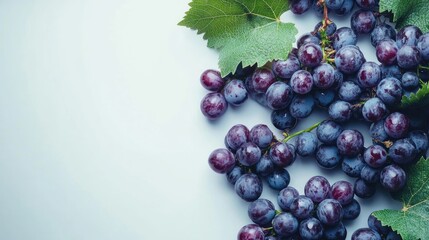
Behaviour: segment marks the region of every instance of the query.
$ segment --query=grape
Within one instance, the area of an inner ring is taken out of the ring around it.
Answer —
[[[326,63],[322,63],[314,69],[313,75],[314,85],[320,89],[327,89],[331,87],[334,83],[335,80],[334,77],[335,72],[334,68],[330,65]]]
[[[373,214],[374,212],[370,214],[367,221],[369,228],[370,228],[375,231],[383,235],[386,235],[390,230],[391,229],[387,226],[382,226],[382,224]]]
[[[402,96],[402,88],[399,80],[395,78],[391,77],[390,77],[383,79],[378,85],[376,93],[378,98],[379,98],[387,105],[394,105],[398,104],[401,100]]]
[[[405,115],[401,113],[397,112],[394,112],[387,116],[384,123],[384,128],[388,136],[392,137],[393,138],[401,138],[405,136],[408,132],[409,126],[409,118]]]
[[[295,143],[297,153],[301,156],[308,156],[314,154],[316,150],[318,141],[317,142],[317,138],[315,134],[310,132],[305,132],[297,136],[296,141],[296,145]]]
[[[376,188],[374,184],[370,184],[366,182],[363,179],[357,178],[354,184],[354,191],[355,195],[361,198],[365,198],[363,199],[369,198],[375,194]]]
[[[337,123],[331,120],[323,120],[316,129],[316,133],[319,140],[324,143],[329,144],[333,144],[337,141],[336,140],[340,134],[343,130],[341,126]]]
[[[384,240],[402,240],[402,237],[394,231],[390,231],[386,236],[386,239]]]
[[[337,200],[333,199],[325,199],[318,205],[317,210],[317,216],[321,223],[328,226],[333,226],[339,223],[341,220],[343,216],[343,210],[341,204]]]
[[[292,202],[295,198],[299,196],[299,195],[298,191],[294,188],[290,186],[288,186],[280,191],[278,195],[277,200],[279,207],[284,211],[288,211],[290,210],[290,206]]]
[[[292,0],[290,3],[290,8],[293,13],[299,15],[307,11],[310,7],[312,2],[310,1],[312,0]]]
[[[200,77],[200,81],[203,87],[208,90],[216,92],[217,91],[221,90],[225,83],[221,76],[221,74],[220,72],[215,70],[210,69],[203,72]]]
[[[366,88],[371,88],[377,86],[379,82],[381,79],[381,70],[379,66],[376,63],[372,62],[365,62],[361,67],[358,72],[357,75],[358,84],[363,87]]]
[[[234,168],[236,162],[234,156],[231,152],[226,149],[215,149],[210,155],[208,159],[209,166],[210,166],[212,170],[216,172],[221,174],[226,173],[230,171]]]
[[[263,187],[262,182],[259,177],[255,174],[251,173],[247,173],[245,174],[244,174],[236,181],[235,186],[235,191],[239,197],[248,202],[254,201],[260,197],[262,193]]]
[[[382,167],[386,164],[387,160],[387,153],[385,149],[379,145],[372,145],[366,149],[363,155],[363,158],[366,163],[370,166],[374,168],[377,168]]]
[[[364,180],[366,183],[371,184],[375,184],[379,182],[380,176],[380,170],[378,169],[373,168],[368,165],[365,165],[362,169],[360,174],[360,178]]]
[[[208,93],[202,100],[200,106],[200,108],[204,116],[208,118],[210,120],[214,120],[218,118],[224,114],[226,112],[228,105],[223,95],[219,93]]]
[[[358,10],[354,13],[353,14],[351,18],[351,27],[358,35],[360,34],[364,34],[369,33],[375,28],[376,20],[376,19],[372,11],[369,11],[361,9],[359,10]]]
[[[344,4],[344,0],[326,0],[325,3],[328,8],[334,10],[341,8],[341,6]]]
[[[272,162],[277,166],[282,168],[291,165],[295,160],[295,150],[293,146],[287,143],[284,143],[278,142],[274,144],[273,144],[270,149],[268,155]]]
[[[376,232],[372,230],[369,228],[360,228],[354,232],[351,238],[351,240],[382,240],[381,236]]]
[[[398,49],[397,45],[393,40],[389,39],[385,40],[383,40],[379,41],[376,47],[376,54],[378,61],[385,65],[391,65],[395,63],[397,58]]]
[[[313,110],[314,106],[314,98],[309,94],[307,95],[298,95],[294,97],[289,107],[290,113],[294,118],[305,118],[309,116]]]
[[[347,156],[354,156],[360,153],[363,149],[364,144],[364,140],[362,135],[359,131],[355,130],[344,130],[339,136],[337,140],[337,146],[339,150],[340,154]]]
[[[259,68],[253,73],[251,81],[251,85],[252,85],[256,93],[265,93],[270,86],[275,82],[275,76],[271,69],[263,68]]]
[[[313,91],[313,97],[316,103],[317,104],[321,107],[327,108],[334,100],[335,98],[335,91],[333,90],[325,90],[315,89],[317,90]]]
[[[406,180],[406,174],[402,168],[395,164],[394,164],[386,166],[381,172],[380,175],[380,181],[381,185],[389,191],[391,192],[395,192],[400,190],[405,186]]]
[[[397,59],[399,67],[406,69],[411,69],[415,68],[419,65],[420,61],[420,53],[418,49],[414,46],[403,45],[398,51],[397,54]]]
[[[278,82],[273,83],[268,89],[266,93],[266,99],[268,107],[274,110],[283,109],[285,108],[291,103],[293,95],[292,88],[287,84],[283,82],[278,81]]]
[[[226,174],[226,177],[229,183],[231,183],[232,185],[236,185],[235,184],[240,177],[245,174],[244,170],[243,168],[239,166],[236,166]]]
[[[272,202],[266,199],[258,199],[249,204],[248,209],[248,215],[249,217],[252,221],[260,226],[264,226],[265,227],[270,225],[272,221],[276,214],[276,211],[274,206]]]
[[[312,218],[305,219],[305,220],[300,223],[299,228],[299,232],[302,238],[308,240],[314,240],[321,239],[323,236],[323,227],[321,223],[318,219],[312,217]]]
[[[304,94],[308,93],[312,90],[313,86],[313,78],[311,74],[307,71],[303,70],[299,70],[294,73],[291,78],[290,83],[291,86],[294,92],[300,94]]]
[[[330,189],[330,185],[329,181],[325,178],[321,176],[315,176],[311,178],[310,178],[305,185],[304,191],[306,196],[311,199],[314,203],[319,203],[321,202],[329,196]]]
[[[347,235],[347,231],[346,228],[342,222],[340,222],[340,223],[334,226],[324,228],[324,235],[323,235],[326,240],[345,240]]]
[[[350,103],[343,101],[339,101],[341,100],[337,101],[336,101],[330,105],[328,111],[329,115],[334,121],[339,122],[343,122],[348,121],[351,117],[352,111],[352,107]]]
[[[344,206],[343,207],[343,219],[347,220],[351,220],[355,219],[360,215],[361,209],[360,204],[354,199],[353,198],[352,202]]]
[[[363,106],[362,109],[362,114],[365,120],[369,122],[376,122],[384,118],[384,117],[387,113],[388,110],[385,104],[378,98],[372,98],[368,100],[367,100]]]
[[[429,33],[427,33],[419,37],[417,44],[417,48],[419,51],[423,60],[428,61],[429,59]]]
[[[370,134],[374,142],[377,143],[381,142],[386,141],[389,137],[386,132],[384,128],[384,120],[381,120],[370,125]]]
[[[262,228],[255,224],[250,224],[241,228],[238,234],[237,239],[238,240],[264,240],[264,233]]]
[[[268,147],[271,143],[273,139],[273,134],[271,130],[266,125],[262,124],[258,124],[251,129],[250,132],[249,137],[250,135],[250,141],[256,144],[258,147],[263,149]]]
[[[322,167],[328,169],[332,169],[338,166],[341,162],[342,158],[337,147],[331,145],[321,144],[318,148],[316,152],[316,159],[318,164]]]
[[[353,199],[354,195],[353,186],[350,182],[344,181],[338,181],[333,184],[331,188],[330,193],[331,198],[336,200],[342,205],[346,205],[350,203]]]
[[[298,58],[302,65],[308,67],[314,67],[318,66],[321,62],[323,58],[323,53],[321,48],[319,45],[312,43],[308,43],[304,45],[302,45],[299,49],[298,54]]]
[[[239,148],[245,143],[249,142],[250,138],[250,133],[247,127],[241,124],[236,124],[238,125],[235,125],[227,132],[226,137],[226,142],[229,148],[230,148],[234,151],[235,151]]]
[[[279,214],[274,218],[274,219],[272,223],[274,232],[278,234],[280,236],[286,236],[284,237],[290,236],[296,233],[298,229],[299,223],[297,219],[291,214],[289,213],[284,212]]]
[[[396,40],[398,47],[402,47],[404,45],[412,46],[416,46],[418,40],[422,34],[422,32],[418,27],[410,25],[404,27],[398,31],[396,36]]]
[[[347,14],[350,13],[353,8],[354,4],[354,0],[344,0],[344,2],[343,4],[339,9],[335,10],[335,13],[338,15],[342,16]]]
[[[275,165],[267,155],[263,155],[262,157],[256,165],[255,170],[258,175],[263,177],[267,176],[273,172],[274,172],[275,168]]]
[[[385,23],[380,23],[382,24],[378,24],[371,33],[371,44],[375,47],[377,46],[379,42],[383,40],[387,40],[391,39],[392,40],[396,40],[396,33],[395,29],[391,26]]]
[[[317,45],[319,45],[320,41],[320,39],[310,33],[309,33],[302,35],[297,41],[297,47],[299,48],[304,45],[308,43],[313,43]]]
[[[293,117],[289,111],[289,109],[283,109],[281,110],[276,110],[272,112],[271,117],[271,121],[274,126],[278,129],[283,130],[289,130],[295,127],[297,122],[297,118]]]
[[[334,34],[337,29],[337,27],[335,23],[333,22],[327,23],[326,29],[323,30],[323,24],[321,20],[319,23],[317,23],[314,29],[315,36],[316,36],[320,39],[322,38],[321,33],[321,31],[325,31],[326,36],[330,37],[331,36]]]
[[[402,77],[401,69],[396,65],[387,66],[383,65],[380,65],[380,70],[381,68],[382,75],[381,79],[383,79],[391,77],[398,79],[401,79]]]
[[[290,205],[290,211],[293,215],[299,219],[305,219],[311,216],[312,212],[314,208],[314,204],[312,200],[309,198],[305,196],[299,196],[294,199]]]
[[[356,35],[351,28],[347,27],[342,27],[338,29],[337,30],[333,36],[333,40],[332,43],[335,50],[338,50],[345,46],[350,45],[356,45],[357,41],[357,37]]]
[[[405,139],[400,139],[394,142],[393,144],[389,149],[389,156],[392,160],[394,162],[400,164],[407,164],[413,162],[417,156],[418,151],[417,150],[411,140],[407,138],[403,138]]]
[[[356,84],[350,81],[345,81],[340,87],[338,93],[339,98],[344,101],[351,102],[355,101],[359,99],[362,92],[361,88]]]
[[[416,130],[411,132],[410,131],[409,137],[412,142],[416,148],[417,151],[419,155],[422,155],[424,153],[425,153],[429,146],[429,142],[428,137],[426,133],[420,130]]]
[[[408,72],[404,73],[401,79],[401,85],[403,88],[407,90],[411,90],[415,89],[419,87],[419,78],[416,73],[412,72]]]
[[[351,177],[359,177],[362,169],[365,165],[363,158],[361,155],[357,155],[359,156],[349,157],[345,157],[342,163],[342,169],[344,173]]]
[[[279,60],[274,62],[272,66],[272,69],[276,76],[287,79],[292,77],[290,76],[292,76],[294,72],[298,71],[300,68],[300,63],[297,57],[295,56],[290,56],[285,60]]]
[[[223,93],[227,102],[233,105],[238,106],[242,104],[248,98],[248,94],[245,88],[244,83],[243,81],[235,79],[234,79],[229,82],[228,82],[224,88],[224,92]]]
[[[267,182],[270,187],[276,190],[280,190],[288,186],[290,182],[290,176],[287,170],[282,168],[276,170],[272,173],[267,176]]]
[[[351,74],[357,72],[365,61],[366,61],[362,53],[358,47],[352,45],[348,45],[343,47],[336,52],[335,57],[335,64],[338,69],[344,73],[349,74]]]

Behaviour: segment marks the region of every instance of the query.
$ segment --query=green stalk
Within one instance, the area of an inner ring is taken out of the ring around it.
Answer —
[[[319,122],[315,124],[308,128],[294,133],[288,136],[283,140],[281,141],[284,143],[288,142],[291,139],[301,134],[306,132],[310,132],[319,126],[322,122]]]

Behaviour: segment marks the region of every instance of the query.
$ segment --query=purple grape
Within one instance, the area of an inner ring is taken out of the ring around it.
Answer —
[[[378,24],[371,33],[371,44],[375,47],[377,46],[379,42],[383,40],[387,40],[391,39],[392,40],[396,40],[396,33],[395,29],[391,26],[385,23],[380,23],[382,24]]]
[[[243,168],[239,166],[236,166],[231,169],[226,175],[227,180],[230,184],[235,185],[235,184],[240,177],[245,174],[245,173]]]
[[[255,224],[249,224],[241,228],[237,236],[237,240],[264,240],[264,234],[263,229],[259,226]]]
[[[356,230],[351,237],[351,240],[382,240],[381,236],[376,232],[369,228],[361,228],[357,230]]]
[[[418,27],[410,25],[404,27],[398,31],[396,36],[396,40],[398,47],[402,47],[404,45],[412,46],[416,46],[418,40],[422,34],[422,32]]]
[[[284,143],[278,142],[274,144],[273,144],[270,149],[268,155],[272,162],[277,166],[281,168],[286,167],[292,164],[295,160],[295,150],[293,146],[287,143]]]
[[[288,211],[290,210],[290,206],[292,202],[295,198],[299,196],[299,195],[298,191],[294,188],[290,186],[288,186],[280,191],[278,195],[277,200],[279,207],[284,211]]]
[[[370,134],[373,140],[373,142],[377,144],[381,142],[386,141],[389,137],[384,129],[384,120],[381,120],[370,125]]]
[[[328,8],[334,10],[340,9],[343,4],[344,4],[344,0],[326,0],[325,3]]]
[[[376,19],[372,11],[369,11],[361,9],[362,10],[358,10],[354,13],[353,14],[351,18],[351,27],[358,35],[361,34],[365,34],[369,33],[375,28],[376,20]]]
[[[384,123],[384,128],[388,136],[389,136],[396,139],[404,137],[408,132],[409,126],[409,119],[407,116],[403,114],[398,112],[394,112],[387,116]]]
[[[259,225],[264,227],[269,226],[276,215],[276,211],[274,206],[272,202],[266,199],[260,199],[256,200],[249,204],[248,209],[248,215],[251,220],[255,223]]]
[[[256,93],[265,93],[270,86],[275,82],[275,76],[271,69],[264,68],[259,68],[253,73],[251,81],[251,84]]]
[[[263,155],[259,162],[256,165],[255,170],[258,175],[263,177],[267,176],[272,173],[273,173],[275,169],[275,165],[267,155]]]
[[[270,86],[266,92],[266,100],[268,107],[274,110],[283,109],[287,107],[291,103],[293,96],[292,88],[287,84],[283,82],[279,81],[274,83]]]
[[[373,62],[365,62],[361,67],[358,72],[357,75],[358,84],[363,87],[366,88],[371,88],[377,86],[379,82],[381,79],[381,71],[380,66]]]
[[[365,165],[363,158],[361,155],[357,155],[359,156],[349,157],[345,157],[342,163],[342,169],[344,173],[351,177],[359,177],[361,172],[361,171]]]
[[[305,185],[304,191],[306,196],[311,199],[314,203],[319,203],[326,199],[329,195],[330,191],[330,185],[329,181],[325,178],[321,176],[315,176],[311,178],[310,178]]]
[[[342,72],[347,74],[351,74],[356,72],[361,68],[362,64],[366,61],[362,53],[358,47],[352,45],[348,45],[343,47],[336,52],[335,59],[335,64],[338,69]]]
[[[417,151],[419,155],[421,155],[426,152],[427,148],[428,150],[429,144],[428,135],[424,132],[420,130],[416,130],[411,132],[410,131],[409,137],[412,142],[416,148]]]
[[[222,89],[225,83],[221,76],[221,73],[218,71],[210,69],[208,69],[201,74],[200,79],[201,84],[205,89],[216,92]]]
[[[320,39],[322,38],[321,33],[321,31],[325,31],[326,36],[330,37],[334,34],[337,29],[337,27],[335,23],[333,22],[327,23],[327,25],[325,29],[323,29],[323,24],[321,20],[319,23],[317,23],[314,29],[315,36],[316,36]]]
[[[366,183],[371,184],[375,184],[379,182],[380,176],[380,169],[376,169],[369,166],[370,165],[365,165],[362,169],[360,174],[360,178],[364,180]]]
[[[334,78],[335,72],[334,68],[330,65],[326,63],[322,63],[314,69],[313,74],[314,85],[318,88],[321,89],[327,89],[331,87],[334,84],[335,80]]]
[[[271,143],[272,142],[274,137],[272,131],[266,125],[262,124],[258,124],[253,127],[250,131],[250,141],[256,144],[259,148],[263,149],[268,147]]]
[[[367,100],[363,106],[362,109],[362,115],[366,121],[371,122],[376,122],[384,118],[384,117],[387,113],[388,110],[385,104],[378,98],[372,98],[368,100]]]
[[[355,101],[359,99],[362,92],[361,88],[355,83],[350,81],[345,81],[340,87],[338,93],[339,98],[344,101],[351,102]]]
[[[343,130],[341,126],[337,123],[331,120],[324,120],[324,121],[320,123],[318,127],[316,129],[316,133],[319,140],[324,143],[329,144],[333,144],[337,141],[336,140],[340,134]]]
[[[228,146],[228,147],[232,149],[232,151],[236,151],[239,148],[245,143],[249,142],[250,140],[250,133],[247,127],[241,124],[236,124],[238,125],[235,125],[227,132],[226,137],[226,142]]]
[[[274,126],[278,129],[283,131],[292,129],[296,126],[297,120],[295,117],[293,117],[289,111],[289,109],[282,109],[280,110],[276,110],[272,112],[271,117],[271,121]]]
[[[290,8],[293,13],[299,15],[305,12],[310,8],[312,3],[311,0],[292,0],[290,3]]]
[[[337,122],[343,122],[347,121],[351,118],[352,114],[352,107],[350,103],[343,101],[336,101],[330,105],[328,111],[330,118]]]
[[[316,152],[316,159],[318,164],[322,167],[328,169],[332,169],[336,167],[340,164],[342,160],[342,156],[339,153],[338,147],[330,145],[322,144],[321,144],[318,148]]]
[[[257,163],[258,163],[262,155],[260,148],[255,144],[251,142],[247,142],[249,143],[245,143],[237,150],[236,155],[237,159],[242,165],[247,166],[253,166]]]
[[[344,75],[340,71],[336,69],[335,71],[334,78],[334,83],[331,88],[331,89],[336,90],[338,90],[342,83],[343,83],[344,79]]]
[[[291,86],[294,92],[300,94],[306,94],[310,92],[312,90],[313,86],[313,77],[308,71],[304,70],[299,70],[294,73],[291,78],[290,83]]]
[[[400,139],[394,142],[392,146],[389,149],[389,156],[392,160],[394,162],[400,164],[408,164],[412,162],[416,159],[418,152],[411,140],[407,138],[403,138],[405,139]]]
[[[319,45],[320,41],[320,39],[310,33],[309,33],[302,35],[297,41],[297,47],[299,48],[304,45],[308,43],[313,43],[317,45]]]
[[[262,193],[263,187],[262,182],[259,177],[255,174],[251,173],[248,173],[244,174],[236,181],[235,186],[235,191],[239,197],[246,201],[250,202],[254,201],[260,197]]]
[[[234,79],[229,82],[228,82],[224,88],[223,93],[226,101],[231,104],[237,106],[241,105],[248,98],[248,94],[243,81],[235,79]]]
[[[318,66],[321,62],[323,58],[323,52],[320,46],[316,44],[312,43],[308,43],[304,45],[302,45],[299,49],[298,54],[298,58],[302,65],[308,67],[314,67]]]
[[[314,133],[308,132],[304,132],[296,137],[296,142],[295,147],[296,145],[296,152],[301,156],[308,156],[314,154],[316,150],[318,141],[316,136]]]
[[[340,223],[341,220],[343,216],[343,210],[341,204],[337,200],[333,199],[325,199],[318,205],[317,210],[317,216],[321,223],[328,226],[333,226],[339,223]]]
[[[234,168],[236,161],[234,156],[231,152],[226,149],[215,149],[210,155],[208,159],[208,162],[211,169],[216,172],[222,174],[226,173],[230,171]]]
[[[314,205],[313,201],[309,198],[305,196],[299,196],[294,199],[290,205],[290,213],[292,213],[296,218],[301,219],[305,219],[311,216],[312,212],[314,209]]]
[[[309,94],[307,95],[298,95],[294,97],[289,107],[290,113],[294,118],[298,118],[298,119],[307,117],[310,115],[314,108],[314,98]]]
[[[337,140],[337,146],[339,150],[340,154],[347,156],[355,156],[361,152],[362,152],[364,144],[364,140],[362,135],[359,131],[355,130],[344,130],[339,136]]]
[[[334,226],[326,227],[324,229],[324,235],[323,235],[326,240],[345,240],[347,235],[347,231],[346,228],[342,222],[340,222],[340,223]]]
[[[330,191],[330,197],[333,199],[337,200],[342,205],[346,205],[350,203],[353,199],[354,195],[353,186],[350,182],[344,181],[338,181],[333,184]]]
[[[223,115],[226,111],[228,107],[228,105],[223,95],[219,93],[208,93],[202,100],[200,106],[201,111],[205,117],[206,117],[210,120],[214,120],[218,118]]]
[[[399,166],[395,164],[393,164],[385,167],[381,172],[380,177],[380,181],[381,185],[389,191],[392,192],[396,192],[400,190],[405,186],[406,182],[406,174],[404,170]]]
[[[411,90],[418,88],[420,83],[419,80],[419,78],[416,73],[412,72],[407,72],[403,74],[401,80],[401,86],[404,88],[402,89]]]
[[[397,45],[394,41],[390,39],[385,39],[387,40],[383,40],[379,41],[376,47],[376,54],[378,61],[385,65],[391,65],[395,63],[397,58],[398,49]]]
[[[343,207],[343,219],[346,220],[351,220],[355,219],[360,215],[361,209],[360,204],[354,199],[353,198],[352,202],[344,206]]]
[[[300,63],[297,57],[293,56],[289,56],[286,60],[279,60],[274,62],[272,66],[272,69],[276,76],[287,79],[291,78],[294,72],[298,71],[300,68]]]
[[[374,168],[384,167],[387,162],[387,152],[384,148],[379,145],[372,145],[366,149],[363,155],[363,158],[366,163],[370,166]]]
[[[357,178],[354,184],[354,191],[355,195],[361,198],[365,198],[364,199],[372,197],[375,194],[376,188],[374,184],[372,184],[365,182],[363,179]]]
[[[282,168],[275,170],[274,172],[270,174],[266,177],[268,185],[272,188],[276,190],[280,190],[288,186],[290,182],[290,176],[287,170]]]
[[[299,228],[299,232],[300,236],[304,239],[313,240],[321,239],[323,236],[323,228],[322,223],[317,219],[312,217],[307,219],[306,219],[300,223]]]
[[[386,226],[382,226],[382,223],[371,213],[368,218],[367,222],[369,227],[370,228],[375,231],[383,235],[389,234],[387,233],[390,232],[390,227]]]
[[[324,108],[328,107],[335,99],[335,95],[336,95],[335,91],[331,89],[329,90],[325,90],[315,89],[317,90],[313,91],[313,97],[317,105]]]
[[[402,88],[399,80],[395,78],[391,77],[382,80],[378,85],[376,93],[378,98],[379,98],[387,105],[394,105],[398,104],[401,100],[402,96]]]
[[[340,16],[346,15],[346,14],[350,13],[353,8],[354,4],[355,1],[353,0],[344,0],[344,2],[343,4],[339,9],[335,10],[335,13]]]
[[[380,70],[381,68],[382,75],[381,79],[383,79],[391,77],[398,79],[401,79],[402,75],[401,70],[397,65],[385,66],[387,65],[380,65]]]
[[[421,59],[420,57],[420,53],[416,46],[412,46],[404,45],[398,50],[397,55],[397,60],[399,67],[406,69],[411,69],[416,68],[419,64]]]
[[[292,214],[285,212],[279,214],[273,219],[272,224],[274,232],[281,236],[287,237],[292,235],[296,233],[298,230],[299,222]]]
[[[417,48],[419,51],[421,55],[421,59],[425,60],[423,61],[428,61],[429,59],[429,33],[427,33],[419,37],[417,44]]]

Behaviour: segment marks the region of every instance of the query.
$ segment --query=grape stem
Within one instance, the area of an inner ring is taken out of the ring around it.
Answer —
[[[301,134],[306,132],[310,132],[319,126],[322,122],[319,122],[315,124],[308,128],[294,133],[290,135],[288,135],[285,133],[285,135],[287,135],[282,141],[284,143],[288,142],[291,139]]]

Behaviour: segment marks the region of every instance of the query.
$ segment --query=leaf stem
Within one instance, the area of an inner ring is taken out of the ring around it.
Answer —
[[[289,135],[282,140],[283,143],[285,143],[289,141],[291,139],[301,134],[306,132],[310,132],[319,126],[322,122],[319,122],[315,124],[308,128],[294,133],[290,135]]]

